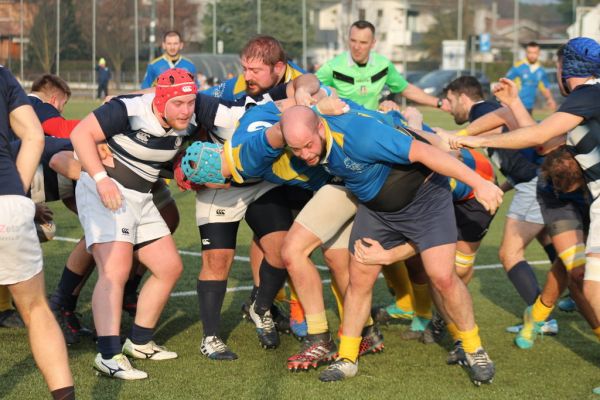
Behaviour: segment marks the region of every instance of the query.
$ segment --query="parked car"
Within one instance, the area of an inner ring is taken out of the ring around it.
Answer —
[[[458,77],[463,76],[469,76],[473,74],[468,70],[436,70],[428,73],[415,83],[415,85],[421,88],[426,93],[437,97],[441,96],[444,89],[448,84]],[[474,76],[476,77],[481,84],[483,88],[485,98],[490,98],[490,81],[485,75],[480,72],[475,72]]]

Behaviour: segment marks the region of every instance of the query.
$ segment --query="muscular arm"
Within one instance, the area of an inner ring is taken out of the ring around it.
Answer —
[[[79,159],[84,170],[92,177],[96,174],[105,170],[97,150],[97,144],[107,140],[101,128],[95,115],[91,113],[83,119],[79,125],[73,130],[71,137],[74,149]]]
[[[419,104],[425,105],[437,108],[437,104],[438,100],[437,98],[426,93],[421,89],[413,84],[409,84],[401,93],[401,95],[410,100]]]
[[[584,118],[568,113],[558,112],[549,116],[539,124],[532,126],[518,129],[505,134],[480,137],[478,147],[489,147],[515,149],[521,149],[540,145],[548,141],[553,138],[563,135],[580,124]]]
[[[354,245],[354,255],[359,262],[369,265],[389,265],[395,262],[405,260],[415,255],[417,251],[415,247],[412,243],[405,243],[392,248],[388,250],[384,249],[378,241],[368,238],[363,238],[356,241]]]
[[[44,136],[42,127],[33,109],[30,105],[23,105],[14,109],[9,115],[9,119],[10,125],[15,134],[20,138],[22,142],[16,161],[16,167],[21,179],[25,193],[29,190],[35,171],[39,163],[44,147]]]
[[[472,187],[477,199],[490,213],[494,213],[502,200],[502,191],[495,185],[490,182],[483,179],[474,171],[447,153],[434,147],[415,140],[412,142],[409,154],[409,158],[411,162],[419,162],[438,173],[458,180]]]
[[[78,180],[80,176],[81,168],[81,163],[75,159],[72,151],[62,151],[53,155],[49,162],[49,167],[59,174],[64,176],[72,180]]]

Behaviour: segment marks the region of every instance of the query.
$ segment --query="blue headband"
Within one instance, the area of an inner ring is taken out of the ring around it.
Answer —
[[[224,183],[225,179],[221,173],[221,155],[222,145],[206,142],[197,141],[188,147],[181,163],[182,169],[186,177],[192,182],[197,184],[214,183]],[[194,166],[192,168],[192,162]]]
[[[562,78],[565,79],[575,77],[589,77],[591,76],[600,77],[600,45],[593,39],[582,37],[572,39],[565,45],[562,58]]]

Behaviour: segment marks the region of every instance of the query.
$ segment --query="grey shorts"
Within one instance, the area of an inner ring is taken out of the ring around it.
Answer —
[[[506,217],[516,220],[544,225],[544,221],[541,212],[539,203],[536,195],[538,178],[536,177],[530,181],[517,184],[514,188],[515,192],[513,199]]]
[[[573,201],[561,199],[553,193],[548,192],[540,189],[537,194],[538,199],[545,224],[550,236],[554,236],[569,231],[578,230],[587,233],[590,224],[589,215],[589,206]]]
[[[350,250],[353,254],[355,241],[362,238],[369,238],[379,241],[386,250],[410,241],[415,244],[419,252],[438,246],[457,242],[457,230],[453,204],[447,178],[439,175],[435,174],[419,188],[413,201],[401,210],[393,212],[380,212],[371,210],[361,203],[355,218],[350,240]]]

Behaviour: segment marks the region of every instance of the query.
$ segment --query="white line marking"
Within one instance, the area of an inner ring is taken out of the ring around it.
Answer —
[[[185,297],[194,296],[198,293],[195,291],[184,291],[182,292],[173,292],[170,297]],[[495,269],[502,268],[502,264],[495,264],[479,265],[474,267],[474,269],[479,270]],[[227,292],[249,291],[253,289],[253,286],[239,286],[227,288]],[[75,243],[79,242],[80,239],[56,236],[53,240],[70,242]],[[196,252],[181,250],[178,251],[182,255],[197,257],[201,256],[201,252]],[[549,264],[549,260],[538,260],[536,261],[529,261],[529,264],[536,265],[542,265]],[[247,257],[241,256],[235,256],[234,259],[243,262],[248,262],[251,260]],[[327,266],[317,265],[316,266],[319,270],[328,271]],[[329,279],[325,279],[321,281],[326,284],[332,281]],[[380,274],[379,279],[383,276]]]

